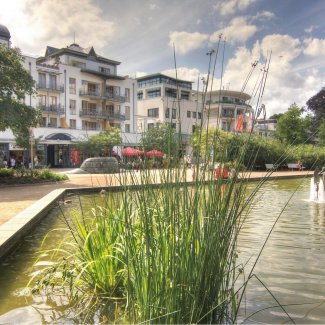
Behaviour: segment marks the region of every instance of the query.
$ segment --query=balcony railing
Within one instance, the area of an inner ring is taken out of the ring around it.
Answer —
[[[108,119],[121,120],[125,120],[125,115],[124,115],[117,113],[102,112],[87,110],[83,110],[79,112],[79,116],[82,117],[86,117],[94,119]]]
[[[100,98],[102,97],[100,92],[98,91],[93,91],[85,90],[81,89],[79,92],[79,95],[82,96],[86,96],[91,97]]]
[[[234,113],[232,112],[222,112],[222,117],[229,118],[234,118]]]
[[[60,105],[40,105],[36,107],[42,111],[40,112],[51,114],[56,114],[61,115],[65,114],[65,107],[64,107]]]
[[[112,101],[125,102],[126,100],[126,96],[123,96],[116,94],[108,92],[107,92],[103,94],[105,95],[103,96],[107,99],[108,99]]]
[[[63,84],[59,85],[55,84],[53,85],[54,84],[37,83],[36,85],[36,89],[38,90],[42,90],[54,92],[64,92],[64,86]]]

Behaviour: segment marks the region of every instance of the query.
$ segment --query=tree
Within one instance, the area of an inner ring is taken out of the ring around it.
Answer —
[[[155,127],[151,128],[145,133],[143,134],[142,139],[142,143],[145,151],[149,151],[153,149],[159,150],[172,156],[178,156],[179,146],[179,142],[176,134],[175,129],[173,129],[169,123],[158,123]]]
[[[77,144],[80,150],[90,156],[111,156],[112,150],[114,146],[118,146],[122,144],[121,132],[119,128],[111,127],[111,128],[98,134],[91,136],[88,140],[84,141],[79,141]]]
[[[283,114],[284,113],[279,113],[277,114],[273,114],[273,115],[269,117],[269,119],[273,119],[278,120]]]
[[[297,106],[291,105],[288,111],[283,114],[279,119],[277,123],[277,127],[275,135],[280,141],[292,144],[298,144],[303,143],[310,142],[309,136],[310,132],[310,127],[312,123],[312,118],[309,114],[305,117],[301,116],[304,110],[304,109]]]
[[[319,92],[308,100],[306,104],[309,111],[310,111],[313,113],[316,120],[320,120],[323,118],[325,118],[325,87],[323,87]]]
[[[39,121],[41,115],[39,111],[23,102],[26,95],[32,95],[34,92],[34,81],[28,71],[24,69],[22,63],[24,59],[19,50],[0,46],[0,131],[4,131],[6,128],[10,128],[14,134],[28,138],[30,127],[35,127]]]

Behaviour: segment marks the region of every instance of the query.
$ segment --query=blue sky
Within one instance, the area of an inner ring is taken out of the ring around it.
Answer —
[[[65,47],[74,41],[84,47],[94,46],[96,53],[121,62],[118,73],[122,75],[139,76],[159,72],[174,74],[174,46],[176,53],[176,63],[179,78],[193,81],[196,90],[198,77],[200,77],[199,87],[202,88],[201,77],[207,76],[209,57],[206,53],[213,49],[217,50],[218,36],[222,33],[222,46],[217,59],[217,65],[213,87],[219,90],[221,71],[223,71],[221,87],[240,91],[255,59],[259,62],[245,90],[248,94],[253,94],[253,88],[258,79],[267,54],[273,51],[263,100],[269,117],[273,113],[284,112],[294,102],[301,106],[305,106],[307,100],[324,86],[325,74],[325,20],[324,15],[325,1],[320,0],[81,0],[1,0],[0,23],[6,25],[11,32],[13,45],[21,48],[24,53],[36,56],[44,54],[46,46]]]

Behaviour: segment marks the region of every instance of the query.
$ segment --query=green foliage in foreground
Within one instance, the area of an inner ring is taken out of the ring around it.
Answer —
[[[58,174],[53,172],[46,168],[42,169],[37,169],[29,170],[24,167],[20,167],[16,169],[8,168],[0,168],[0,183],[6,180],[11,184],[26,183],[30,183],[42,181],[63,181],[68,179],[67,175],[62,174]]]
[[[236,301],[235,283],[241,271],[236,265],[237,251],[236,243],[238,233],[245,218],[244,208],[249,204],[250,198],[244,195],[247,182],[237,183],[236,170],[226,186],[223,180],[213,181],[213,176],[210,172],[208,185],[202,181],[207,172],[198,170],[195,186],[188,188],[181,184],[186,169],[181,169],[163,170],[158,174],[163,183],[159,189],[154,190],[146,185],[157,181],[157,175],[144,170],[137,176],[131,172],[131,183],[139,182],[144,186],[136,191],[131,191],[126,188],[114,199],[99,207],[95,205],[90,214],[74,213],[72,219],[65,218],[73,238],[68,242],[65,238],[61,245],[53,251],[56,261],[54,265],[44,270],[32,292],[45,292],[56,295],[64,293],[68,296],[71,303],[83,301],[82,307],[94,305],[97,310],[107,302],[116,305],[113,321],[135,323],[150,321],[157,323],[213,323],[234,322],[239,301]],[[84,321],[88,322],[86,315]]]

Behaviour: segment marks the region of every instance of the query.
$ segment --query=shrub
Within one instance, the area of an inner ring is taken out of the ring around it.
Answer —
[[[13,177],[14,175],[14,170],[10,168],[0,168],[0,177]]]

